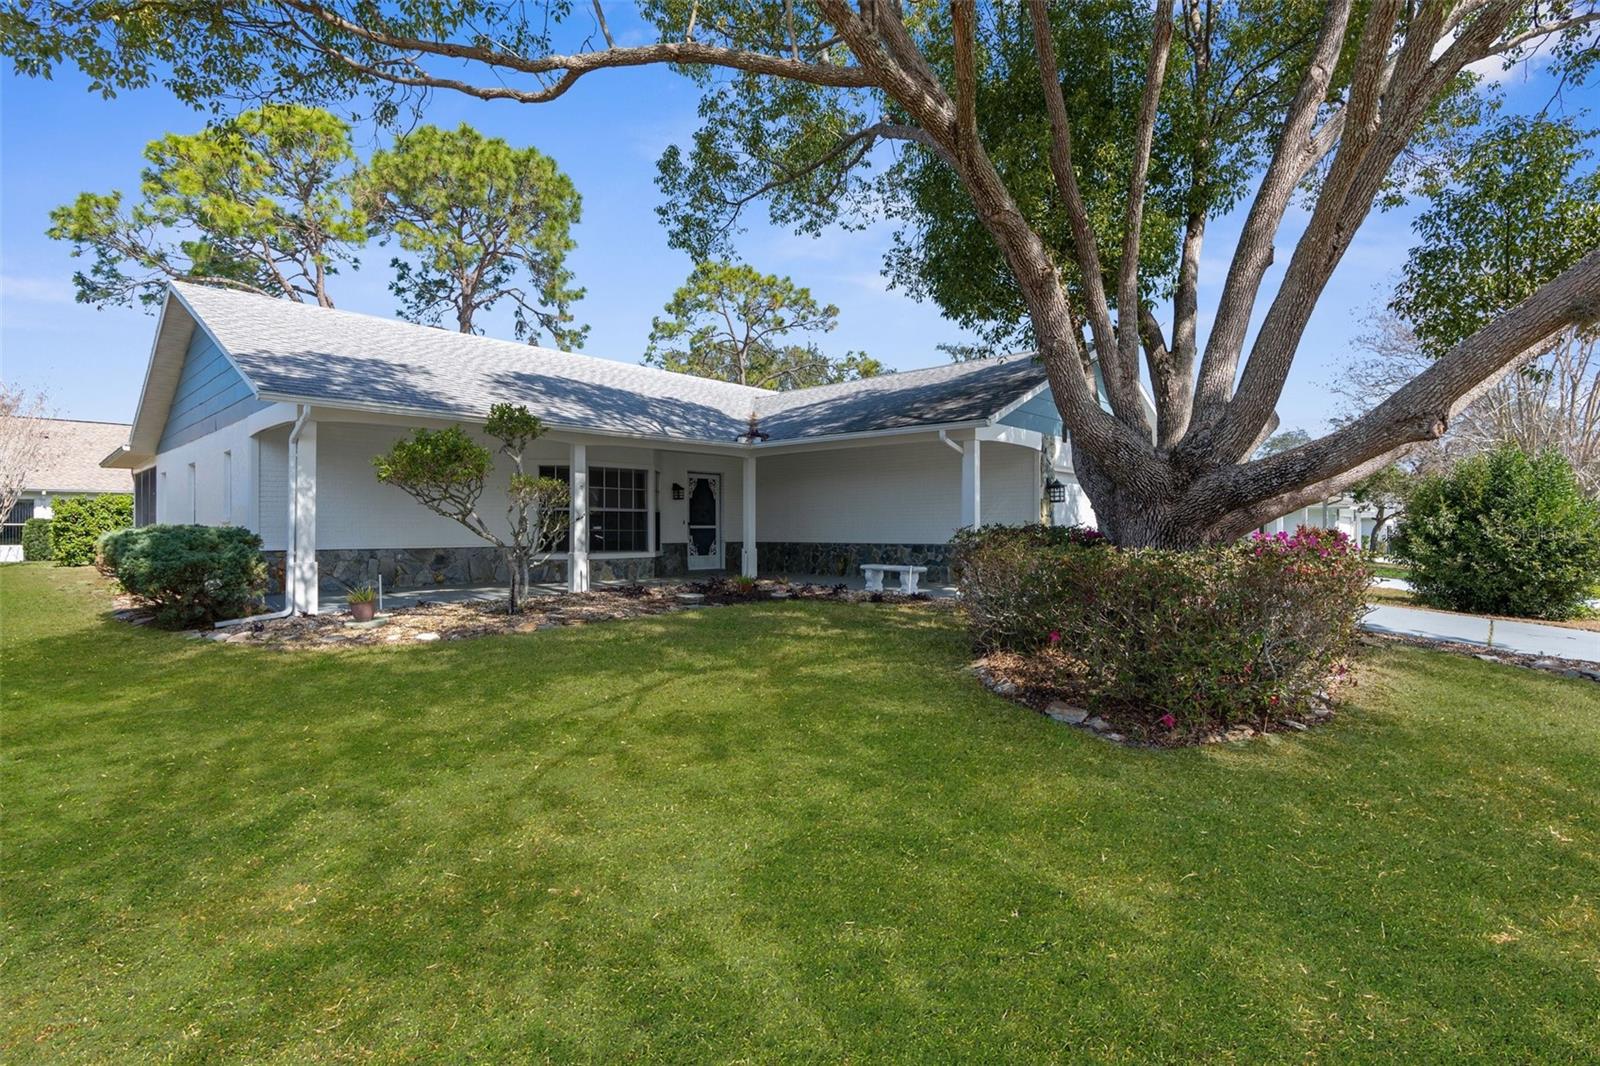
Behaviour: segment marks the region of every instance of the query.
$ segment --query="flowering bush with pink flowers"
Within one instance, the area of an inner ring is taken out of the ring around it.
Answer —
[[[1341,532],[1303,527],[1292,534],[1258,535],[1241,543],[1188,551],[1126,550],[1072,543],[1041,544],[1039,537],[971,534],[956,555],[964,607],[975,643],[985,652],[1001,650],[1071,660],[1071,685],[1095,711],[1136,732],[1157,736],[1201,735],[1238,724],[1260,724],[1297,711],[1337,672],[1352,646],[1371,574],[1352,541]]]

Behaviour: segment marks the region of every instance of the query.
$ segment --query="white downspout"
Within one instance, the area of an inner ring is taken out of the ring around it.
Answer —
[[[298,414],[289,434],[288,445],[288,470],[289,476],[287,542],[285,552],[285,579],[284,590],[285,604],[283,608],[271,613],[217,621],[213,628],[223,628],[249,622],[267,621],[290,617],[295,612],[293,573],[295,566],[295,555],[299,474],[298,452],[300,435],[309,417],[310,409],[308,405],[297,405]]]
[[[946,430],[938,430],[938,439],[943,443],[957,452],[964,454],[963,446],[949,437]]]

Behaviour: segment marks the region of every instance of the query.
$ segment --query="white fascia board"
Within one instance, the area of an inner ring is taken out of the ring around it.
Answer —
[[[989,417],[988,421],[991,425],[997,423],[1051,388],[1047,380],[1029,390],[1019,398],[1001,408]]]
[[[1051,388],[1047,380],[1026,393],[1022,397],[1003,407],[990,418],[990,423],[997,423],[1025,404]],[[1157,418],[1157,414],[1152,395],[1148,390],[1142,378],[1137,381],[1138,390],[1147,419],[1154,428]],[[1091,363],[1097,363],[1098,359],[1091,355]],[[1071,431],[1063,425],[1063,435]]]
[[[157,320],[157,327],[153,335],[145,373],[129,430],[129,443],[130,451],[133,438],[136,433],[146,406],[160,353],[160,348],[168,320],[168,314],[176,297],[175,291],[169,286]]]
[[[228,349],[208,326],[203,319],[176,288],[169,285],[158,320],[146,373],[130,432],[130,448],[139,434],[158,368],[166,369],[170,362],[174,378],[172,384],[175,395],[178,377],[182,374],[183,361],[193,340],[193,330],[199,330],[216,346],[230,366],[246,383],[254,397],[260,399],[261,395],[256,383],[243,370]],[[169,314],[175,302],[192,325],[190,337],[180,351],[167,352],[163,359],[162,344],[170,321]],[[149,442],[149,449],[135,453],[142,457],[154,456],[157,441]],[[167,410],[161,413],[162,425],[170,413],[171,396],[166,400]]]
[[[98,466],[102,468],[113,469],[132,469],[138,464],[129,446],[125,444],[119,446],[99,461]]]
[[[246,383],[255,398],[262,399],[262,393],[256,384],[237,362],[228,348],[207,325],[203,319],[176,289],[171,289],[172,294],[183,306],[197,326],[218,349],[231,367]]]
[[[431,423],[442,425],[461,423],[480,425],[486,422],[487,416],[478,412],[423,411],[398,405],[342,401],[334,405],[323,399],[262,390],[257,396],[263,401],[305,405],[313,409],[313,419],[319,421],[350,421],[380,423],[398,423],[408,426]],[[748,447],[732,442],[724,443],[656,434],[621,432],[542,420],[552,439],[565,440],[591,438],[613,441],[620,440],[682,447],[689,446],[696,450],[736,454],[745,454]]]
[[[1043,433],[1010,426],[992,425],[979,428],[976,432],[976,439],[986,442],[1009,444],[1028,448],[1039,452],[1043,447]]]
[[[923,435],[935,440],[940,432],[953,433],[975,432],[986,425],[986,421],[967,421],[954,423],[931,424],[882,430],[846,433],[768,442],[746,446],[758,453],[799,452],[858,446],[876,440]]]
[[[757,452],[797,451],[859,444],[865,441],[916,434],[936,435],[938,431],[976,430],[987,425],[986,421],[933,424],[750,444],[728,443],[658,434],[620,432],[542,420],[555,439],[591,438],[648,443],[673,451],[694,451],[741,455]],[[313,418],[322,422],[343,418],[354,421],[379,422],[400,419],[407,425],[432,422],[446,425],[454,422],[480,424],[486,422],[486,415],[474,412],[425,412],[397,405],[343,401],[337,404],[314,398],[262,390],[258,395],[261,400],[290,404],[304,404],[313,408]]]

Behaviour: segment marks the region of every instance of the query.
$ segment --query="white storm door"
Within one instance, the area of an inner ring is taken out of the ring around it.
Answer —
[[[721,479],[719,474],[700,474],[688,472],[688,567],[692,570],[720,569],[724,568],[724,547],[720,529],[720,516]]]

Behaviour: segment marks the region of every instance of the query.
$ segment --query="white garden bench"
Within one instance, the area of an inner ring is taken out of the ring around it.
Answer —
[[[860,568],[865,578],[865,589],[870,592],[882,592],[884,588],[884,573],[893,572],[899,575],[901,592],[910,595],[917,593],[920,576],[927,572],[927,567],[899,564],[862,564]]]

